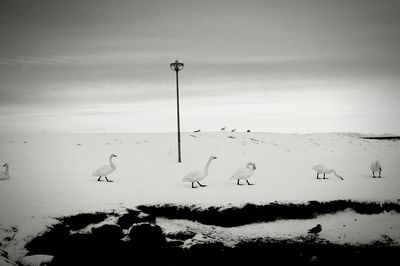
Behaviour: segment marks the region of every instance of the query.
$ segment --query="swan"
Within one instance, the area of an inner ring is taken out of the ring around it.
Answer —
[[[378,178],[381,178],[381,174],[382,168],[381,164],[378,160],[374,162],[373,162],[370,167],[371,170],[373,175],[373,178],[377,178],[375,176],[375,172],[379,172],[379,174]]]
[[[99,176],[98,180],[96,181],[102,181],[99,179],[104,176],[107,182],[113,182],[112,180],[108,180],[107,175],[108,175],[113,172],[116,168],[116,166],[112,161],[113,158],[118,156],[114,155],[116,154],[111,154],[109,158],[109,165],[105,165],[96,170],[93,174],[93,176]]]
[[[5,167],[5,171],[3,172],[2,170],[0,173],[0,180],[6,180],[10,179],[9,171],[9,167],[8,163],[6,163],[2,166]]]
[[[317,172],[317,179],[321,179],[319,178],[319,174],[323,174],[323,179],[326,179],[325,175],[328,174],[332,173],[338,178],[342,180],[344,180],[342,176],[338,175],[334,169],[327,168],[325,165],[319,164],[320,165],[316,165],[311,168]]]
[[[205,187],[206,185],[201,184],[199,181],[203,180],[208,174],[208,168],[210,164],[213,160],[217,159],[218,158],[214,156],[210,156],[207,162],[203,171],[192,171],[187,174],[183,177],[182,181],[187,182],[191,182],[192,184],[192,188],[197,188],[193,185],[196,181],[201,187]]]
[[[247,184],[250,185],[254,185],[250,183],[249,183],[248,179],[254,174],[254,169],[255,171],[256,167],[255,163],[251,162],[246,163],[246,167],[240,168],[231,176],[231,179],[237,179],[237,185],[241,185],[240,182],[240,180],[246,180]]]

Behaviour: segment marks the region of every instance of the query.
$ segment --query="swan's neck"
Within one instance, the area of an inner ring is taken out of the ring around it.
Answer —
[[[114,167],[115,167],[115,165],[112,160],[113,158],[114,157],[110,156],[109,161],[111,166]]]
[[[333,170],[331,170],[334,175],[338,178],[341,178],[340,175],[337,174],[335,170],[331,169]]]
[[[206,165],[205,164],[204,172],[208,172],[208,169],[210,164],[212,160],[213,159],[209,159]]]

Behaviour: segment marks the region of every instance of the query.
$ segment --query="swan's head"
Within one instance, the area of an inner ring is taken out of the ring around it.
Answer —
[[[251,167],[253,170],[256,170],[256,166],[254,162],[248,162],[247,164],[247,168]]]
[[[110,157],[111,158],[117,157],[117,155],[113,154],[111,154]]]
[[[8,167],[8,164],[6,163],[2,166],[4,167]]]
[[[209,157],[210,162],[211,161],[217,159],[217,157],[212,155],[212,156]]]

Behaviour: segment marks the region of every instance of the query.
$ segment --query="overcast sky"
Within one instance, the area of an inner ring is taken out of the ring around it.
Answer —
[[[67,132],[176,131],[176,98],[174,73],[169,69],[169,64],[177,58],[186,64],[180,75],[181,123],[183,130],[218,130],[223,126],[245,130],[276,132],[327,132],[400,133],[400,1],[396,0],[261,0],[257,1],[231,0],[198,1],[182,0],[122,0],[114,1],[70,0],[66,1],[44,0],[2,0],[0,6],[0,131],[8,133],[43,132]]]

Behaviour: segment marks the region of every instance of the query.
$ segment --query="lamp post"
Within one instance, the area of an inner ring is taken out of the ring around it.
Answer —
[[[177,100],[177,116],[178,142],[178,162],[181,163],[181,153],[180,134],[180,121],[179,102],[179,87],[178,76],[178,72],[182,70],[184,66],[185,65],[177,60],[176,61],[170,64],[170,66],[171,70],[176,72],[176,82]]]

